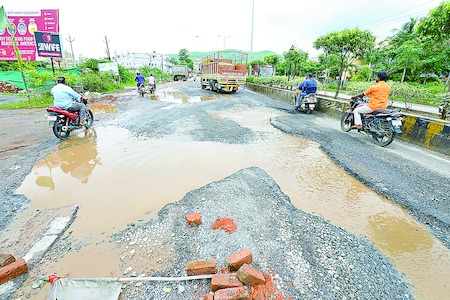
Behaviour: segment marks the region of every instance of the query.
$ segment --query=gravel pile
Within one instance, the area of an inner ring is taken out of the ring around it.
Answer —
[[[276,183],[261,169],[253,167],[238,172],[224,179],[188,193],[182,200],[166,206],[159,212],[159,218],[138,226],[133,226],[113,236],[113,241],[122,252],[121,265],[125,277],[134,276],[186,276],[185,266],[188,261],[214,259],[219,270],[226,267],[225,260],[228,256],[244,248],[249,248],[253,253],[253,266],[267,274],[272,274],[276,287],[285,299],[358,299],[411,299],[410,288],[386,258],[369,242],[327,222],[323,218],[308,214],[295,208]],[[210,291],[209,280],[180,282],[151,282],[129,283],[124,286],[120,299],[201,299]],[[231,217],[237,225],[237,231],[231,234],[211,228],[218,217]],[[198,227],[189,227],[185,219],[185,215],[200,211],[204,223]]]

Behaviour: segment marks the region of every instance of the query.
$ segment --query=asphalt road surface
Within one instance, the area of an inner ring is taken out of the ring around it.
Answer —
[[[332,224],[320,216],[310,214],[295,208],[288,197],[265,171],[255,166],[240,170],[227,177],[190,192],[178,202],[165,206],[158,214],[158,218],[125,229],[119,228],[109,241],[124,253],[129,253],[131,247],[138,250],[120,260],[122,269],[136,260],[145,265],[146,259],[160,253],[152,272],[144,274],[150,276],[182,276],[186,260],[217,259],[220,267],[227,256],[245,247],[252,249],[255,257],[253,265],[277,280],[276,288],[285,298],[300,299],[409,299],[413,297],[411,288],[388,258],[369,241]],[[279,113],[269,121],[275,128],[305,140],[316,142],[335,163],[376,192],[402,207],[429,230],[446,248],[450,246],[449,186],[450,178],[450,160],[446,157],[396,140],[385,149],[374,145],[369,137],[355,132],[345,133],[340,130],[339,121],[316,113],[309,115],[293,113],[291,105],[245,90],[229,95],[218,94],[200,89],[198,81],[160,85],[156,94],[160,101],[141,98],[133,91],[119,95],[117,103],[119,113],[99,115],[94,126],[107,128],[113,126],[128,130],[132,135],[141,139],[220,143],[224,145],[250,145],[269,138],[270,133],[253,130],[234,121],[215,115],[224,111],[256,111],[274,110]],[[0,133],[8,145],[3,145],[0,179],[3,183],[0,192],[3,212],[0,216],[0,230],[6,230],[14,218],[29,201],[24,195],[17,195],[15,191],[37,162],[54,151],[58,143],[43,119],[42,111],[22,113],[0,111],[0,118],[8,121],[8,128]],[[123,296],[127,299],[197,299],[209,292],[209,282],[204,280],[194,283],[159,283],[129,284],[124,287]],[[215,218],[225,214],[236,220],[239,230],[232,234],[210,230]],[[193,230],[186,225],[183,217],[188,213],[201,210],[205,225]],[[54,243],[51,257],[62,257],[69,247],[70,238]],[[7,297],[34,296],[34,291],[20,291]],[[34,131],[34,138],[18,147],[18,141]],[[158,253],[158,246],[166,250]]]

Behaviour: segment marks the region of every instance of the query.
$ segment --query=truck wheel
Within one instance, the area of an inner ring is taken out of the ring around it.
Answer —
[[[211,91],[215,91],[214,86],[214,82],[215,81],[211,80],[209,82],[209,87]]]
[[[174,76],[174,81],[178,81],[178,76]]]

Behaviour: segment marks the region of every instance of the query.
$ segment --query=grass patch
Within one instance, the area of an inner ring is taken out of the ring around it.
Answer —
[[[0,105],[0,109],[10,110],[17,109],[26,109],[41,108],[45,108],[51,105],[53,105],[53,98],[49,97],[44,97],[40,98],[31,98],[31,100],[26,99],[26,100],[21,101],[13,103],[8,103],[2,104]]]

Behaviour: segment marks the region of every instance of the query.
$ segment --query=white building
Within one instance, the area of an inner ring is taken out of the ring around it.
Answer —
[[[148,66],[151,68],[157,68],[161,69],[165,72],[169,72],[172,65],[170,61],[170,57],[162,54],[157,53],[154,51],[151,53],[135,53],[129,52],[126,54],[120,54],[116,55],[116,60],[118,64],[128,69],[138,70],[141,66]]]

